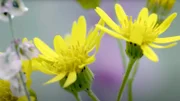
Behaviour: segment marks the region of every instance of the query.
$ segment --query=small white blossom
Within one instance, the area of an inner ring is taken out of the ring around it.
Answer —
[[[21,1],[23,0],[0,0],[0,19],[4,21],[8,21],[8,14],[10,14],[12,19],[13,18],[15,17],[13,16],[22,16],[27,10],[28,12],[28,8],[26,7],[25,6],[23,2]]]
[[[10,88],[13,95],[13,96],[20,97],[25,95],[25,91],[22,84],[22,81],[21,81],[19,76],[17,75],[15,76],[9,80],[11,85]]]
[[[16,52],[12,51],[12,49],[10,46],[5,53],[1,53],[0,56],[0,79],[7,80],[9,80],[15,76],[21,69],[21,60],[17,58],[19,57],[17,56]]]
[[[23,60],[30,60],[30,59],[38,57],[39,53],[40,53],[37,48],[36,48],[32,42],[27,41],[25,42],[24,42],[20,44],[19,45],[19,49],[22,61]]]

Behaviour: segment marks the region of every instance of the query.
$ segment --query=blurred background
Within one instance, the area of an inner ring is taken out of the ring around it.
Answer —
[[[87,20],[88,28],[91,28],[99,19],[98,15],[96,14],[94,10],[86,10],[82,9],[80,5],[73,0],[24,0],[25,5],[30,9],[24,16],[14,18],[13,23],[16,37],[22,38],[26,37],[29,39],[36,37],[42,38],[41,39],[53,48],[53,37],[57,34],[64,35],[70,32],[72,23],[75,20],[81,15],[85,16]],[[177,46],[170,49],[155,49],[155,50],[159,57],[160,60],[157,64],[151,61],[144,57],[141,59],[140,64],[134,83],[133,87],[133,91],[134,101],[179,101],[180,97],[180,58],[180,54],[178,53],[180,50],[180,43]],[[97,57],[97,61],[93,64],[89,66],[95,75],[95,80],[93,84],[93,90],[98,97],[102,101],[115,101],[120,84],[122,79],[123,69],[122,65],[121,58],[118,47],[117,40],[107,35],[105,35],[102,40],[100,50],[96,57]],[[39,72],[34,72],[32,76],[33,80],[32,88],[36,91],[37,95],[39,101],[75,101],[75,98],[71,94],[60,88],[58,83],[56,83],[44,86],[42,84],[53,77],[47,76]],[[132,15],[134,19],[139,12],[142,7],[146,5],[146,0],[120,0],[119,2],[123,7],[127,14],[128,15]],[[4,51],[9,44],[12,39],[10,33],[8,23],[0,21],[0,50]],[[180,16],[179,14],[171,26],[162,36],[167,36],[180,35],[179,27],[180,25]],[[114,0],[102,0],[101,7],[115,20],[114,4]],[[180,14],[180,2],[177,0],[172,12],[176,12]],[[83,101],[91,101],[91,100],[86,93],[82,92],[81,95]],[[127,101],[126,91],[123,96],[123,101]]]

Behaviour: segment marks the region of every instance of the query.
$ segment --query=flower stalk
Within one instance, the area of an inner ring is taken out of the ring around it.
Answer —
[[[97,97],[93,92],[91,89],[87,89],[86,92],[88,93],[89,97],[92,97],[90,98],[94,101],[100,101]]]
[[[72,94],[73,94],[77,101],[82,101],[81,98],[77,92],[73,92]]]
[[[133,91],[132,91],[134,79],[136,75],[138,67],[139,67],[139,61],[138,59],[135,63],[134,67],[132,68],[134,68],[131,76],[128,81],[128,101],[133,101]]]
[[[123,80],[118,93],[117,101],[120,101],[123,93],[124,89],[129,77],[131,71],[134,64],[136,60],[137,59],[130,58],[130,61],[129,61],[127,69],[125,74],[123,78]]]
[[[23,78],[23,73],[21,70],[19,73],[20,79],[24,89],[25,93],[27,97],[28,101],[31,101],[30,96],[30,95],[26,86],[26,84]],[[15,41],[15,39],[13,27],[11,15],[8,13],[6,14],[8,14],[9,24],[10,29],[11,33],[12,36]],[[20,57],[20,56],[17,50],[17,48],[15,48],[16,53],[18,56],[19,59]]]

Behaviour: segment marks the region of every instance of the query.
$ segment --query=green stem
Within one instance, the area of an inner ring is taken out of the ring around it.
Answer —
[[[92,97],[90,98],[94,101],[100,101],[97,97],[93,92],[91,89],[85,91],[88,93],[89,97]]]
[[[23,78],[23,72],[21,71],[19,72],[21,83],[22,81],[22,85],[23,87],[28,100],[29,101],[31,101],[30,96],[30,95],[26,86],[26,84]],[[15,40],[14,32],[13,28],[12,19],[10,14],[8,14],[9,23],[11,34],[14,40]],[[19,59],[20,59],[20,56],[17,50],[18,49],[15,49],[16,53],[17,54]]]
[[[128,80],[129,75],[132,69],[134,62],[135,64],[136,59],[130,58],[130,62],[129,60],[128,66],[126,70],[126,72],[123,78],[123,80],[118,93],[117,101],[120,101],[121,98],[126,84]]]
[[[82,101],[81,98],[77,92],[74,92],[73,94],[77,101]]]
[[[120,54],[122,59],[124,71],[127,65],[126,62],[127,64],[126,59],[126,58],[125,54],[121,40],[117,39],[118,44],[120,52]]]
[[[133,101],[133,93],[132,88],[135,76],[137,72],[137,70],[139,66],[139,61],[135,61],[137,62],[135,63],[133,71],[131,76],[128,81],[128,101]]]
[[[133,81],[134,80],[130,79],[128,81],[128,101],[133,101],[133,95],[132,90],[132,86],[133,82],[132,84]]]

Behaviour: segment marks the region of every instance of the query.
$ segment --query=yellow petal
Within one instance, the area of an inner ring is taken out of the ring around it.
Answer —
[[[78,67],[81,69],[86,66],[92,63],[96,60],[95,55],[94,55],[90,57],[85,61],[86,62]]]
[[[147,22],[148,26],[148,27],[153,28],[154,27],[156,23],[158,18],[157,14],[154,13],[150,15]]]
[[[143,50],[143,54],[149,59],[154,62],[158,62],[159,61],[158,57],[150,47],[146,45],[142,45],[141,48]]]
[[[67,43],[65,44],[70,44],[71,40],[71,35],[70,34],[66,34],[64,38],[64,41]]]
[[[42,54],[48,57],[58,57],[58,55],[50,48],[48,47],[50,46],[48,46],[42,41],[38,38],[34,38],[34,41],[35,45]]]
[[[160,30],[159,35],[166,31],[169,27],[174,19],[176,18],[177,14],[178,13],[174,13],[172,14],[165,19],[158,28]]]
[[[152,43],[148,45],[152,46],[150,47],[157,48],[170,48],[178,44],[176,43],[169,44],[164,46],[158,45]]]
[[[159,38],[156,38],[154,42],[157,43],[169,43],[177,41],[180,41],[180,36],[174,36],[172,37]]]
[[[47,67],[46,63],[44,62],[41,63],[41,64],[37,62],[35,63],[37,64],[36,69],[38,70],[45,74],[52,75],[56,75],[56,73],[52,71],[50,71]]]
[[[64,40],[63,39],[60,35],[56,35],[54,38],[54,45],[55,51],[59,54],[61,54],[62,49],[67,49],[67,46]]]
[[[105,12],[100,8],[98,6],[95,10],[98,15],[105,21],[108,26],[117,32],[120,32],[119,27]]]
[[[56,59],[49,57],[39,54],[38,59],[48,61],[52,62]]]
[[[96,26],[94,30],[92,28],[90,31],[86,41],[86,46],[87,46],[91,49],[93,49],[91,48],[95,46],[96,40],[93,40],[99,36],[98,33],[99,35],[99,30]],[[101,18],[98,23],[98,25],[104,26],[105,24],[105,23]]]
[[[90,44],[89,47],[88,53],[92,51],[94,48],[95,46],[96,49],[94,53],[94,55],[96,55],[100,47],[101,40],[104,34],[104,32],[102,31],[100,31],[99,36],[94,39],[95,41],[95,43]]]
[[[81,68],[80,69],[84,68],[87,64],[83,64],[77,67]]]
[[[78,33],[76,33],[76,37],[79,39],[77,39],[80,44],[84,44],[86,39],[86,20],[84,16],[80,16],[78,20],[78,22],[77,27],[78,25],[77,29]]]
[[[65,77],[66,73],[67,72],[63,72],[59,74],[47,82],[46,81],[45,85],[48,84],[53,83],[59,81]]]
[[[27,38],[23,38],[22,43],[23,41],[23,43],[28,41],[28,39]]]
[[[97,38],[96,45],[96,49],[94,54],[95,56],[98,51],[100,47],[101,40],[104,34],[104,31],[101,31],[99,37]]]
[[[85,64],[88,65],[92,63],[96,60],[95,55],[92,56],[85,61]]]
[[[116,15],[118,19],[119,20],[121,25],[124,26],[126,25],[124,24],[128,22],[127,16],[122,7],[120,4],[115,4],[115,9]]]
[[[66,81],[65,82],[65,83],[63,87],[65,88],[69,86],[76,81],[77,77],[76,72],[74,71],[69,73]]]
[[[110,35],[116,38],[121,39],[128,41],[128,39],[117,33],[106,28],[100,25],[96,25],[96,27]]]
[[[144,21],[147,21],[148,17],[148,9],[146,8],[142,8],[138,16],[137,21],[141,23],[144,23]]]
[[[77,22],[75,20],[72,25],[72,28],[71,35],[72,33],[71,38],[71,44],[77,44],[77,38],[78,40],[77,35],[78,34],[77,27]]]
[[[23,64],[22,65],[24,69],[24,71],[26,74],[27,84],[26,84],[29,89],[30,87],[32,82],[31,78],[32,70],[32,64],[31,60],[27,61],[23,61]]]

